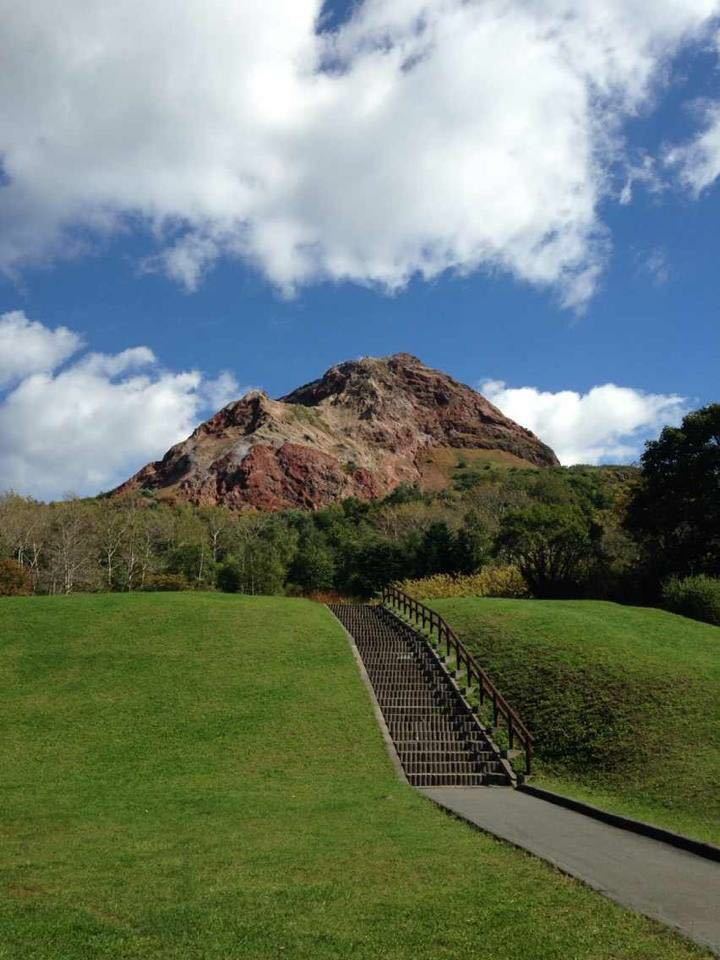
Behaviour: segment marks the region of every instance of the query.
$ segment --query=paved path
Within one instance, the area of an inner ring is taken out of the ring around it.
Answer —
[[[688,937],[720,954],[720,864],[686,852],[665,843],[623,830],[510,788],[494,787],[437,787],[420,790],[431,799],[487,831],[535,854],[622,904],[673,927]]]

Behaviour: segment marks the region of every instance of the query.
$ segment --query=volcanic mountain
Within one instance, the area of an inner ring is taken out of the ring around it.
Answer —
[[[270,510],[298,507],[315,509],[350,496],[366,499],[382,497],[404,482],[435,490],[443,487],[462,463],[497,460],[520,466],[550,466],[558,463],[555,453],[528,430],[511,421],[479,393],[408,354],[348,361],[332,367],[320,378],[275,401],[261,391],[252,391],[232,402],[202,424],[187,439],[171,448],[161,460],[147,465],[114,492],[147,489],[168,500]]]

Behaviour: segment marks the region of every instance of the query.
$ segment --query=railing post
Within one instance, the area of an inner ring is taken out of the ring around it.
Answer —
[[[396,615],[411,619],[414,625],[425,630],[429,626],[428,633],[431,641],[436,634],[438,654],[442,652],[444,634],[446,658],[450,659],[451,651],[455,654],[455,664],[458,676],[464,668],[467,679],[467,688],[473,687],[474,677],[477,683],[479,704],[484,705],[487,698],[492,699],[493,728],[497,728],[501,712],[506,725],[510,751],[514,749],[516,740],[523,746],[525,755],[526,774],[530,774],[533,761],[533,738],[520,719],[515,716],[511,707],[500,694],[492,681],[478,665],[459,639],[440,615],[393,585],[386,585],[381,592],[382,600]]]

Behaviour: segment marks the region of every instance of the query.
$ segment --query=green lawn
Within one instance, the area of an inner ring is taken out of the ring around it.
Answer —
[[[535,860],[453,820],[396,779],[343,633],[325,608],[305,601],[239,598],[228,595],[156,594],[0,600],[0,957],[4,960],[146,960],[216,960],[302,958],[549,960],[657,960],[706,956],[664,929],[632,914]]]
[[[720,629],[662,611],[594,601],[529,601],[468,598],[430,601],[472,649],[535,733],[538,758],[536,783],[605,807],[719,844],[720,840]]]

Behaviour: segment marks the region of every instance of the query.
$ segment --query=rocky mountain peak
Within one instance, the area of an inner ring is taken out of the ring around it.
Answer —
[[[276,400],[256,389],[219,411],[158,461],[147,465],[118,489],[152,489],[163,497],[200,503],[223,503],[236,508],[282,509],[288,507],[317,508],[347,496],[370,498],[384,496],[402,482],[437,487],[447,481],[462,452],[462,459],[498,459],[510,463],[542,467],[558,463],[553,452],[529,431],[510,420],[480,394],[405,352],[381,358],[366,357],[337,364],[317,379]]]

